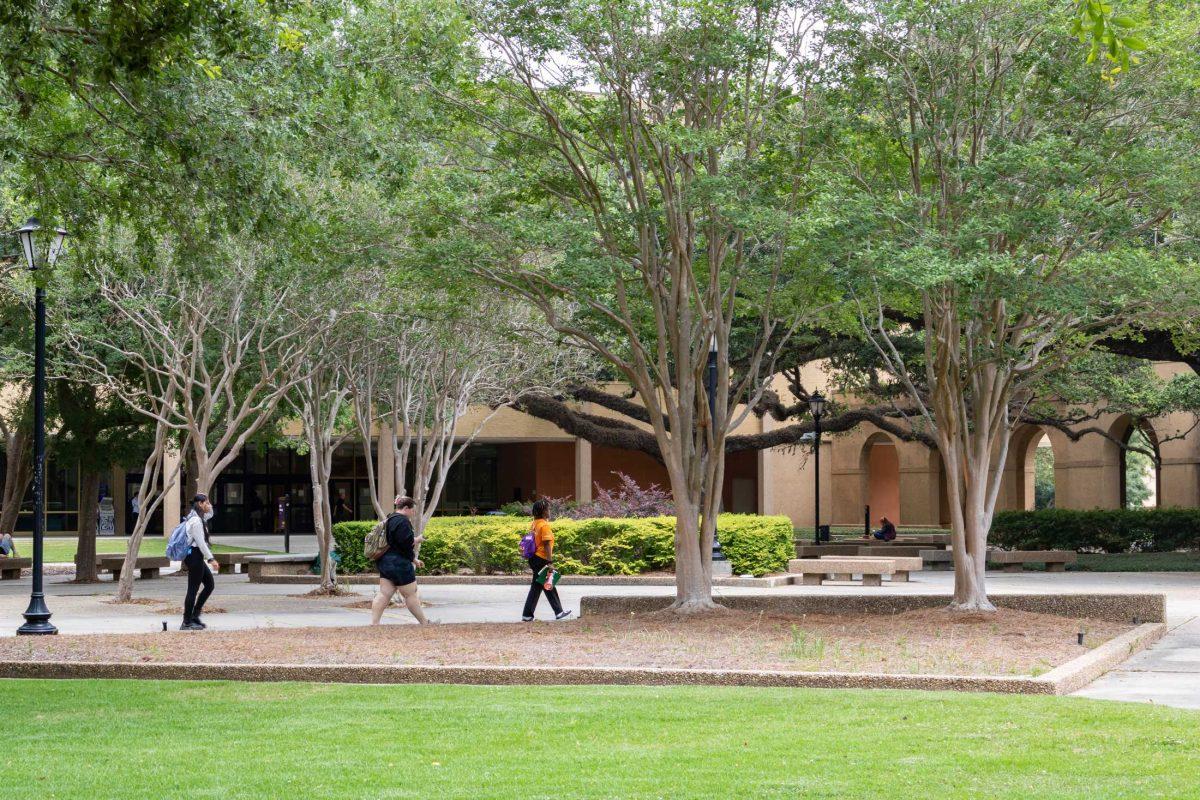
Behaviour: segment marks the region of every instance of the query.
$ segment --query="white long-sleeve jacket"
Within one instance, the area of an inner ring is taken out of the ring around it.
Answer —
[[[203,522],[195,510],[191,511],[186,519],[186,530],[188,535],[189,545],[200,550],[204,557],[205,561],[211,561],[213,557],[212,553],[205,539],[205,535]]]

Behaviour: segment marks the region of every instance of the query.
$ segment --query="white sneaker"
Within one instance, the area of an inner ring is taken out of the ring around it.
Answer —
[[[522,616],[522,622],[530,622],[534,621],[534,617],[532,616]]]
[[[573,612],[570,610],[565,610],[560,613],[556,614],[555,619],[558,620],[563,620],[571,616]]]

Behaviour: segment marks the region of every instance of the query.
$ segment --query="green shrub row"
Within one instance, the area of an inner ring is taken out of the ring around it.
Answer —
[[[1166,552],[1175,550],[1200,548],[1200,509],[1176,508],[1136,509],[1091,510],[1047,509],[1035,511],[1005,511],[996,513],[989,538],[989,543],[1010,549],[1058,549],[1114,553],[1133,552]]]
[[[674,520],[671,516],[635,519],[556,520],[552,523],[556,538],[556,561],[563,573],[585,575],[632,575],[653,571],[674,569]],[[421,553],[427,573],[450,574],[465,568],[479,574],[519,572],[526,567],[518,551],[519,540],[529,528],[529,521],[507,517],[435,517],[427,527]],[[719,540],[735,574],[760,575],[784,570],[792,551],[792,526],[788,517],[726,514],[718,519]],[[351,573],[372,572],[375,566],[363,555],[363,539],[375,523],[367,521],[336,523],[333,530],[341,571]]]

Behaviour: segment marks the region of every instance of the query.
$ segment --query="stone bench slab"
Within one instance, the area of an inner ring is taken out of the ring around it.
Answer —
[[[919,571],[923,569],[923,562],[921,558],[913,556],[905,556],[903,557],[890,557],[886,559],[894,564],[897,570],[914,571]],[[830,555],[826,556],[821,556],[819,560],[824,561],[856,561],[861,560],[860,557],[854,556]],[[885,559],[872,558],[871,561]]]
[[[140,556],[135,559],[134,566],[135,572],[139,573],[141,578],[154,578],[158,577],[160,570],[171,566],[171,560],[164,556]],[[96,565],[99,570],[111,572],[114,580],[117,580],[126,560],[125,554],[96,554]]]
[[[991,563],[1001,565],[1006,572],[1020,572],[1027,563],[1042,563],[1046,565],[1047,571],[1064,571],[1066,564],[1077,562],[1077,554],[1073,551],[1016,551],[995,550],[987,552],[987,561]]]
[[[897,569],[893,559],[875,559],[859,557],[844,557],[836,559],[794,559],[789,561],[788,569],[790,573],[799,574],[802,578],[803,585],[819,585],[831,575],[833,580],[851,580],[851,575],[862,574],[862,586],[882,586],[881,576],[887,575],[891,576],[898,572],[905,572]]]
[[[0,560],[0,579],[19,579],[22,569],[32,567],[32,558],[18,557],[2,557]]]
[[[248,571],[247,559],[252,556],[265,555],[265,553],[257,552],[235,552],[231,553],[214,553],[214,559],[218,562],[219,574],[231,573],[235,571],[237,565],[242,565],[243,572]]]
[[[920,550],[920,556],[924,563],[926,569],[935,571],[940,570],[948,570],[953,568],[953,553],[949,550]]]
[[[910,557],[919,558],[922,548],[918,546],[900,546],[888,544],[890,545],[860,545],[857,555],[869,557]]]
[[[820,545],[796,543],[795,548],[796,558],[805,558],[820,557],[826,555],[843,555],[854,556],[858,555],[859,545],[855,544]]]
[[[310,574],[312,564],[318,557],[317,553],[305,554],[276,554],[254,555],[246,557],[243,563],[249,570],[250,579],[252,582],[261,577],[303,575]]]

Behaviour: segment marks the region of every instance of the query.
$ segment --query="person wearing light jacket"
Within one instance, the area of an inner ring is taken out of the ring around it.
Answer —
[[[200,619],[201,610],[215,587],[214,573],[219,569],[207,542],[207,522],[213,517],[213,507],[206,494],[200,493],[193,497],[191,510],[185,520],[189,549],[183,561],[187,568],[187,592],[184,604],[184,620],[180,630],[202,630],[207,627]]]

